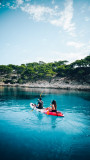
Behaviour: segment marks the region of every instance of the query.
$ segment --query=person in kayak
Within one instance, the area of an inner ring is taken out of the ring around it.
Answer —
[[[55,99],[54,101],[53,99],[52,104],[49,104],[52,106],[51,111],[52,112],[56,112],[57,110],[57,105]]]
[[[57,112],[57,105],[55,100],[53,100],[52,103],[51,105],[50,103],[51,107],[48,107],[44,110],[49,110],[51,112]]]
[[[43,109],[43,102],[41,96],[38,100],[38,106],[37,104],[36,108],[41,109]]]

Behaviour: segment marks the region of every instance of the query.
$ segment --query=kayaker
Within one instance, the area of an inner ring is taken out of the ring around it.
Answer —
[[[37,104],[36,108],[41,109],[43,109],[43,102],[41,96],[38,100],[38,106]]]
[[[52,104],[49,104],[52,106],[51,110],[52,112],[56,112],[57,110],[57,105],[55,99],[54,101],[53,99]]]
[[[44,110],[49,110],[51,112],[57,112],[57,105],[55,100],[53,100],[52,103],[51,105],[50,103],[51,107],[48,107]]]

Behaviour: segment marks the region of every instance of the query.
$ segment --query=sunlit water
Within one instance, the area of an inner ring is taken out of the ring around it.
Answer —
[[[90,92],[72,91],[45,89],[37,89],[15,88],[10,88],[0,87],[0,160],[47,160],[80,160],[78,159],[86,160],[90,160]],[[64,118],[60,117],[56,117],[44,114],[39,112],[33,111],[30,107],[30,102],[37,103],[38,98],[42,92],[43,103],[44,101],[44,107],[48,107],[54,98],[57,102],[57,109],[64,114]]]

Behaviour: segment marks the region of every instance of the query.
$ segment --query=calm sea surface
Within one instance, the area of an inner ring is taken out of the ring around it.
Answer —
[[[0,87],[0,160],[81,160],[90,160],[90,92],[74,91],[70,91],[50,89],[36,89],[20,88],[16,88]],[[63,113],[65,117],[64,118],[60,117],[56,117],[44,114],[39,112],[33,111],[30,107],[30,102],[37,103],[38,98],[42,92],[42,98],[44,103],[44,107],[48,107],[54,98],[57,102],[57,109]]]

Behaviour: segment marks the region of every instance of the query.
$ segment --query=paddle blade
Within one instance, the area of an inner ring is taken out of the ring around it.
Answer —
[[[31,113],[34,109],[31,109],[33,110],[30,110]]]

